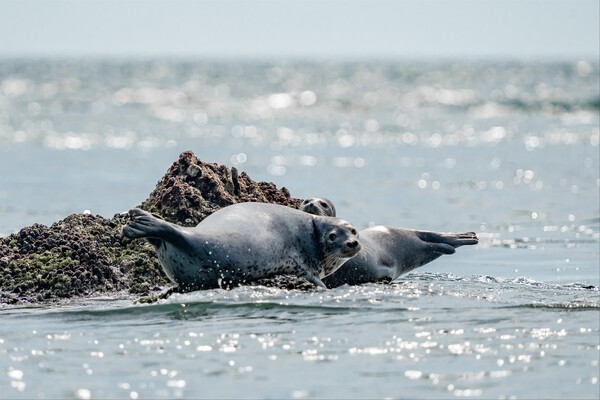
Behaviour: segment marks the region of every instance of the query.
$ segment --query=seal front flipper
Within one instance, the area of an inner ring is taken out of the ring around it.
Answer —
[[[321,281],[322,280],[310,272],[306,272],[306,274],[302,276],[316,286],[325,289],[327,289],[327,286]]]

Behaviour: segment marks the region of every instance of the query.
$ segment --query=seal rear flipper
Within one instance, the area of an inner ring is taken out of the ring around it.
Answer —
[[[478,239],[476,233],[472,232],[462,233],[458,234],[452,233],[440,233],[425,231],[415,231],[416,235],[422,240],[428,243],[435,244],[446,244],[451,246],[455,248],[465,245],[473,245],[478,244]]]
[[[173,229],[169,223],[143,210],[136,208],[129,210],[128,215],[130,220],[122,229],[122,233],[125,237],[133,239],[140,238],[156,238],[161,239],[167,234],[171,233]]]
[[[454,247],[458,247],[464,245],[474,245],[478,244],[479,241],[476,233],[474,232],[469,232],[465,233],[457,234],[453,235],[453,240],[454,238],[456,245],[455,243]]]

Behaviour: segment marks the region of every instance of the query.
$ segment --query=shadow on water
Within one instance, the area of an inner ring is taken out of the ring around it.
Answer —
[[[353,313],[364,313],[369,311],[370,307],[349,307],[337,305],[326,305],[294,304],[279,302],[258,301],[254,302],[242,301],[235,303],[229,303],[222,301],[196,301],[179,302],[173,302],[169,301],[158,304],[133,305],[129,302],[121,306],[113,304],[93,303],[84,306],[70,307],[63,307],[48,309],[32,308],[13,310],[7,314],[17,318],[45,318],[49,317],[58,318],[67,322],[79,322],[105,320],[113,323],[138,321],[139,325],[149,324],[164,323],[171,320],[184,320],[239,319],[249,320],[258,319],[264,319],[283,322],[295,322],[308,319],[312,320]],[[397,308],[396,311],[406,311],[406,309]]]
[[[124,319],[137,318],[151,318],[155,316],[176,320],[188,320],[209,319],[218,315],[220,319],[224,317],[244,318],[248,319],[257,318],[271,318],[291,321],[304,319],[307,314],[324,316],[342,314],[346,314],[353,311],[362,311],[347,307],[316,306],[260,302],[223,303],[219,302],[187,302],[185,303],[172,303],[125,307],[126,308],[99,310],[82,310],[66,312],[64,316],[76,318],[120,318]]]

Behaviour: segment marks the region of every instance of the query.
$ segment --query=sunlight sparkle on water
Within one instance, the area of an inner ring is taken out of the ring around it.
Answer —
[[[598,60],[458,62],[351,62],[298,63],[224,62],[6,60],[0,64],[0,142],[3,186],[0,192],[0,230],[8,235],[22,226],[41,222],[48,225],[86,208],[107,217],[142,200],[181,151],[192,149],[202,160],[233,166],[259,180],[272,180],[296,197],[315,195],[331,196],[342,217],[362,226],[385,224],[443,231],[477,231],[480,242],[399,278],[397,282],[308,291],[253,287],[176,294],[150,305],[110,299],[37,308],[8,305],[0,329],[0,352],[7,396],[29,398],[238,398],[246,393],[269,398],[397,397],[401,386],[403,397],[564,398],[597,398],[598,389],[598,325],[594,323],[600,304],[598,273],[598,145]],[[289,371],[302,371],[302,381],[290,382]]]

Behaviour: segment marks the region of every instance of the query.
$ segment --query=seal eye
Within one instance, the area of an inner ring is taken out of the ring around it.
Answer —
[[[326,209],[329,208],[328,204],[324,202],[320,202],[320,205],[324,208]]]
[[[305,200],[301,203],[304,205],[306,205],[308,202],[308,200]]]
[[[357,233],[356,229],[352,228],[354,229],[350,229],[352,230],[350,231],[352,235],[356,235]]]
[[[333,233],[330,233],[328,237],[330,241],[334,241],[337,237],[337,235]]]

